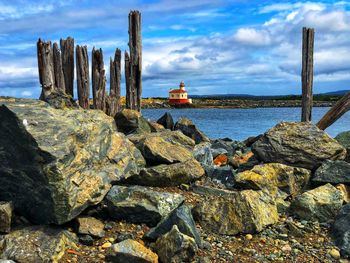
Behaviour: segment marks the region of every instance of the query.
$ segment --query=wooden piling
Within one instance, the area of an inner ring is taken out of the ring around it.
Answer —
[[[82,108],[87,109],[89,109],[89,97],[90,93],[89,74],[89,66],[87,49],[86,45],[82,47],[78,45],[76,47],[76,66],[77,82],[78,96],[79,104]]]
[[[129,14],[129,44],[130,54],[131,76],[131,80],[132,78],[131,84],[132,88],[131,89],[133,93],[133,104],[132,108],[139,111],[141,110],[142,85],[142,47],[141,24],[141,13],[138,11],[131,11]]]
[[[301,75],[302,85],[302,113],[301,122],[308,122],[312,120],[313,93],[313,62],[314,40],[314,29],[303,27],[302,54],[302,71]]]
[[[55,81],[55,85],[57,89],[57,92],[64,94],[65,92],[65,84],[63,71],[62,67],[61,52],[58,47],[58,45],[59,44],[55,43],[53,45],[53,57],[54,71]]]
[[[125,58],[125,74],[126,92],[126,108],[129,109],[133,109],[133,104],[134,106],[133,99],[133,95],[131,81],[132,83],[131,74],[131,70],[130,59],[129,55],[127,51],[125,51],[124,60]]]
[[[105,111],[106,99],[106,82],[104,66],[103,55],[102,49],[97,49],[93,48],[92,53],[92,85],[93,99],[93,103],[94,109],[98,109],[104,111]]]
[[[62,39],[60,39],[61,56],[63,72],[65,85],[65,93],[74,97],[74,93],[73,89],[74,85],[74,40],[72,37],[68,37],[66,40]]]
[[[110,59],[110,93],[106,102],[106,113],[111,116],[115,116],[115,115],[119,110],[120,112],[120,94],[121,72],[121,50],[117,48],[115,52],[114,60],[113,61],[111,57]]]

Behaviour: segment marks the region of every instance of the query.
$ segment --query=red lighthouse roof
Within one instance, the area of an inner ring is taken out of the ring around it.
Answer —
[[[168,93],[188,93],[184,90],[182,89],[175,89],[173,90],[172,90]]]

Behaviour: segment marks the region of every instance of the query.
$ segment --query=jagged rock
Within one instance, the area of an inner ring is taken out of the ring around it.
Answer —
[[[174,122],[172,116],[169,112],[166,112],[161,118],[157,120],[157,124],[158,123],[164,126],[164,128],[171,130],[175,129],[174,128]]]
[[[140,112],[134,110],[128,109],[122,109],[124,110],[118,112],[115,116],[114,118],[117,126],[118,131],[119,131],[125,134],[138,133],[150,133],[151,129],[146,119],[142,116]]]
[[[192,153],[185,147],[174,142],[172,143],[167,141],[160,136],[149,136],[134,145],[139,149],[149,165],[168,164],[183,162],[189,159],[193,158]]]
[[[252,145],[252,149],[254,153],[258,158],[266,163],[275,162],[304,168],[312,170],[317,168],[326,160],[341,160],[345,158],[346,154],[346,150],[334,139],[311,123],[307,122],[295,123],[297,122],[282,122],[266,132],[259,140]]]
[[[164,235],[158,238],[155,244],[155,249],[158,255],[161,262],[168,263],[178,263],[189,262],[193,259],[198,248],[194,239],[180,232],[177,226],[175,224],[170,231]]]
[[[350,182],[350,163],[343,161],[331,161],[327,160],[316,170],[315,174],[312,179],[313,182],[320,183],[330,183],[334,184],[343,183],[349,184]]]
[[[117,263],[124,263],[128,262],[137,263],[158,263],[158,255],[153,252],[138,242],[134,240],[129,239],[113,245],[107,252],[106,258],[106,262]]]
[[[235,175],[235,181],[236,187],[241,187],[246,189],[261,190],[266,190],[275,195],[278,189],[294,197],[302,191],[308,183],[310,178],[310,171],[306,169],[294,167],[276,163],[269,163],[271,164],[266,164],[254,166],[252,170],[248,170]]]
[[[51,106],[57,109],[78,109],[79,107],[79,105],[75,102],[71,96],[63,93],[59,93],[53,92],[45,98],[45,102],[46,102]]]
[[[254,154],[250,151],[248,151],[248,152],[240,154],[241,155],[236,154],[228,159],[228,164],[232,166],[232,167],[237,169],[238,168],[243,165],[247,165],[250,161],[250,164],[253,160],[254,158],[254,161],[257,165],[256,160],[254,157]]]
[[[62,224],[73,219],[89,206],[99,203],[110,188],[110,183],[115,182],[139,171],[139,166],[144,166],[145,162],[139,150],[120,133],[116,132],[114,120],[106,115],[101,111],[93,110],[61,110],[52,108],[45,102],[34,100],[20,99],[6,100],[0,99],[0,112],[0,169],[2,173],[0,177],[0,200],[13,201],[14,207],[32,221],[47,224],[51,223]]]
[[[267,195],[261,191],[246,190],[239,192],[234,192],[221,196],[216,195],[198,204],[194,209],[194,217],[206,231],[218,234],[227,235],[235,235],[239,233],[253,233],[261,231],[266,226],[276,223],[278,220],[278,216],[276,204],[269,195]]]
[[[230,190],[222,189],[214,187],[203,185],[201,185],[196,182],[192,187],[192,191],[195,193],[202,195],[206,195],[223,196],[229,195],[233,192]]]
[[[343,257],[350,258],[350,204],[346,204],[348,205],[343,206],[339,213],[336,217],[333,225],[331,231],[333,237],[336,245],[340,248],[340,252]]]
[[[213,141],[211,146],[213,153],[214,159],[217,155],[221,154],[225,154],[229,156],[232,156],[238,151],[242,153],[244,153],[248,151],[248,149],[244,143],[242,142],[235,141],[231,139],[227,138],[223,139],[217,139]]]
[[[228,161],[228,159],[227,155],[221,154],[217,156],[216,156],[214,160],[213,161],[214,165],[219,166],[223,166],[227,165]]]
[[[213,156],[211,150],[211,144],[209,143],[201,143],[196,145],[193,151],[193,154],[194,158],[202,164],[205,165],[213,165]]]
[[[340,191],[330,184],[327,184],[314,189],[303,193],[295,198],[291,205],[291,212],[295,215],[301,219],[308,220],[317,220],[321,222],[326,222],[333,219],[342,207],[343,201],[343,195],[341,191]]]
[[[58,262],[63,255],[65,250],[68,248],[76,248],[75,241],[76,243],[76,237],[71,233],[58,229],[45,226],[33,226],[13,231],[9,234],[5,236],[3,242],[0,242],[0,258],[5,259],[12,260],[18,263],[27,263],[50,262]]]
[[[108,211],[110,215],[113,219],[122,220],[133,223],[144,223],[150,226],[155,226],[159,221],[170,213],[174,209],[183,203],[184,199],[181,195],[171,193],[154,191],[146,187],[136,186],[127,187],[125,186],[113,186],[105,199]]]
[[[202,142],[209,142],[210,140],[207,136],[194,125],[190,119],[183,117],[181,117],[176,123],[174,127],[175,130],[180,130],[187,136],[194,140],[196,144],[198,144]]]
[[[213,154],[213,159],[214,159],[218,156],[222,155],[226,155],[227,157],[228,153],[227,150],[226,150],[222,148],[211,148],[212,156]]]
[[[234,186],[235,182],[235,173],[233,169],[229,166],[224,166],[220,167],[214,166],[204,166],[205,170],[206,176],[212,180],[214,182],[218,182],[224,185],[228,188],[232,188]]]
[[[128,139],[136,145],[140,143],[146,139],[147,138],[156,137],[160,137],[164,139],[166,141],[172,144],[176,145],[180,145],[185,147],[190,150],[193,150],[195,143],[193,140],[185,135],[180,131],[173,131],[165,130],[160,132],[147,134],[134,134],[128,135]]]
[[[186,184],[192,182],[201,178],[205,173],[199,162],[194,159],[190,159],[184,162],[167,165],[160,165],[147,168],[143,168],[138,175],[134,175],[130,177],[126,180],[127,183],[148,186],[158,186],[162,187],[167,186],[178,186],[182,184]]]
[[[93,217],[87,217],[83,216],[85,217],[78,217],[77,219],[77,223],[78,233],[84,235],[92,235],[90,236],[101,238],[105,236],[104,225],[101,221]]]
[[[193,238],[196,242],[196,244],[200,246],[202,242],[191,213],[191,209],[186,205],[183,205],[176,209],[170,214],[160,222],[159,222],[157,226],[151,229],[146,233],[145,237],[151,240],[155,240],[166,233],[170,231],[175,224],[182,233]]]
[[[150,125],[151,132],[160,132],[165,130],[165,128],[163,127],[164,126],[156,122],[152,121],[148,121],[149,127]]]
[[[11,229],[12,215],[13,211],[13,207],[12,202],[6,202],[0,201],[0,233],[9,233]]]
[[[92,246],[94,242],[94,238],[92,236],[88,235],[80,235],[79,238],[79,242],[84,245],[88,246]]]
[[[336,188],[342,192],[343,196],[343,200],[345,203],[349,203],[350,201],[350,186],[348,185],[343,184],[340,184],[336,185]]]
[[[347,149],[347,156],[346,161],[350,162],[350,131],[345,131],[347,132],[343,132],[337,135],[335,138],[343,147]]]

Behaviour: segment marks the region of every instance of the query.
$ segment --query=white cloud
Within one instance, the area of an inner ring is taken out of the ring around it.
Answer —
[[[258,46],[265,46],[271,44],[271,38],[268,31],[264,30],[257,30],[253,28],[240,28],[235,34],[233,38],[236,42],[247,45]]]

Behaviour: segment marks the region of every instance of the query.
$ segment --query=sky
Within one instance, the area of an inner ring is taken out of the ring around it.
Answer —
[[[48,0],[44,1],[0,0],[0,96],[8,96],[38,98],[41,90],[38,78],[36,44],[38,38],[58,42],[60,38],[73,37],[76,44],[88,46],[89,56],[93,47],[103,48],[107,80],[109,76],[109,59],[114,53],[115,49],[128,50],[128,14],[130,10],[139,10],[142,15],[143,71],[143,97],[166,97],[170,88],[176,88],[182,79],[185,83],[189,94],[251,94],[256,95],[301,94],[301,48],[302,26],[315,28],[314,79],[314,93],[320,93],[339,90],[350,89],[350,1],[274,1],[252,0],[112,0],[89,1],[85,0]],[[122,94],[125,94],[124,72],[122,72]]]

